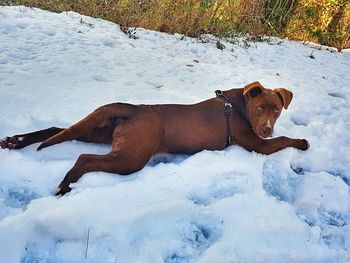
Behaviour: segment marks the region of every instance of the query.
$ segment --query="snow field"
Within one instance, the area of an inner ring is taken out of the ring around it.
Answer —
[[[118,101],[136,103],[192,103],[214,96],[214,90],[241,87],[257,79],[268,88],[282,86],[294,92],[294,98],[288,110],[283,112],[275,127],[275,136],[283,135],[310,140],[311,147],[306,153],[290,148],[268,156],[248,152],[236,145],[221,151],[204,151],[191,156],[183,155],[163,155],[154,157],[144,169],[127,177],[102,173],[89,173],[76,183],[72,192],[61,198],[52,197],[57,185],[81,153],[107,153],[111,147],[69,141],[36,153],[36,144],[19,151],[0,150],[0,262],[299,262],[350,262],[350,140],[349,136],[350,124],[349,88],[350,78],[350,52],[334,53],[324,50],[314,50],[315,60],[308,57],[314,49],[297,42],[273,39],[271,43],[257,43],[248,49],[226,43],[226,49],[222,51],[216,48],[214,43],[200,43],[194,39],[137,29],[138,40],[130,39],[113,23],[87,17],[71,12],[58,14],[24,7],[0,7],[0,137],[46,128],[51,126],[66,127],[101,105]]]

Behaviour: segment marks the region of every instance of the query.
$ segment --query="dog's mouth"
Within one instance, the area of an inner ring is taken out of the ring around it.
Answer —
[[[258,136],[263,139],[267,139],[272,137],[273,133],[273,129],[269,128],[265,128],[267,127],[258,129],[255,128],[253,129],[257,136]]]
[[[258,134],[259,137],[263,139],[265,139],[272,138],[272,134],[270,135],[268,135]]]

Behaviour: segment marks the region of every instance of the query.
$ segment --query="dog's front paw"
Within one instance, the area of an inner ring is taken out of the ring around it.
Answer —
[[[296,142],[295,148],[299,149],[300,150],[307,151],[305,150],[309,149],[310,145],[308,141],[305,139],[297,139]]]
[[[19,146],[20,142],[19,141],[16,137],[17,136],[13,136],[11,137],[6,137],[0,140],[0,147],[3,149],[15,149]]]

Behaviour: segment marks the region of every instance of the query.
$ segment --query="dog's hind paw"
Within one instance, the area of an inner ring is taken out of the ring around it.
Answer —
[[[68,186],[63,185],[59,185],[56,190],[55,196],[60,196],[64,195],[72,190],[73,189]]]
[[[0,147],[3,149],[14,149],[18,148],[19,144],[20,146],[20,141],[14,136],[10,137],[6,137],[0,140]]]

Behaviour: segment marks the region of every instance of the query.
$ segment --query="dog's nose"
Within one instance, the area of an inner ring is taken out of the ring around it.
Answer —
[[[261,131],[264,138],[265,137],[271,137],[272,133],[272,131],[273,131],[271,127],[263,127]]]

